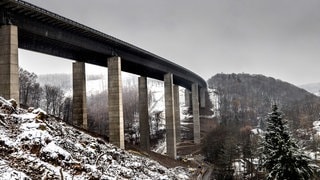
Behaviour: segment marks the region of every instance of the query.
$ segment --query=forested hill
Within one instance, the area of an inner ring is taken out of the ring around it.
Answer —
[[[243,124],[256,125],[258,124],[259,120],[263,120],[264,118],[271,109],[271,104],[276,103],[284,113],[286,119],[288,119],[292,128],[304,128],[311,127],[313,121],[317,120],[319,118],[320,106],[320,98],[311,93],[308,92],[289,83],[269,77],[261,75],[239,74],[217,74],[208,80],[209,89],[210,88],[216,89],[219,94],[221,104],[220,109],[221,118],[222,122],[235,122]]]

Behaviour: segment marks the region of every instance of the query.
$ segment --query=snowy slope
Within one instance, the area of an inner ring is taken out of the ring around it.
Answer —
[[[7,109],[0,109],[0,179],[71,179],[169,179],[189,179],[190,175],[187,169],[180,167],[169,169],[160,165],[159,163],[145,157],[137,152],[133,154],[107,143],[102,139],[93,137],[53,118],[45,118],[41,120],[44,113],[40,111],[27,112],[21,109],[16,111],[17,114],[7,114]],[[1,104],[7,104],[10,102],[0,103]]]
[[[151,79],[149,80],[148,81],[148,89],[151,94],[151,99],[152,101],[149,107],[149,114],[153,114],[152,113],[161,111],[162,112],[162,116],[165,117],[165,107],[164,90],[164,86],[163,82]],[[180,118],[182,121],[187,117],[185,112],[187,109],[187,107],[185,105],[184,88],[180,87],[179,88],[179,94],[180,114]],[[162,122],[165,123],[165,121]]]
[[[213,116],[215,117],[219,117],[220,115],[219,110],[220,106],[220,102],[218,93],[216,89],[211,89],[209,88],[208,90],[209,98],[213,106],[214,107],[210,110],[213,112]]]
[[[161,120],[159,124],[159,129],[160,129],[164,130],[166,122],[165,121],[165,109],[164,88],[164,83],[161,81],[156,80],[152,79],[148,79],[148,90],[150,94],[151,102],[148,109],[149,111],[149,115],[151,116],[158,112],[161,112],[160,116]],[[189,123],[191,122],[185,122],[190,115],[187,113],[188,107],[185,106],[185,100],[184,93],[185,89],[183,87],[179,87],[179,94],[180,114],[181,125],[191,124]],[[166,154],[166,139],[164,138],[163,140],[159,142],[159,144],[154,147],[152,151],[162,154]],[[155,121],[151,121],[151,127],[155,127]],[[151,134],[155,134],[155,129],[152,128],[152,130]]]

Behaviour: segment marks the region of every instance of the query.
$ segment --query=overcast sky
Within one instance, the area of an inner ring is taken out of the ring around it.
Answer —
[[[180,0],[68,0],[61,1],[52,0],[26,0],[29,2],[115,37],[135,45],[183,66],[200,75],[206,80],[217,73],[240,73],[261,74],[283,80],[298,85],[320,81],[320,1],[316,0]],[[20,63],[22,67],[28,68],[37,73],[47,73],[65,71],[71,71],[71,61],[45,60],[53,58],[49,56],[43,56],[25,51],[20,51]],[[32,64],[34,69],[27,65]]]

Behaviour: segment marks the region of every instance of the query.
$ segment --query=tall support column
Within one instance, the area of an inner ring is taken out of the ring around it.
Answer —
[[[18,53],[18,30],[17,26],[11,25],[3,25],[1,26],[0,27],[0,96],[4,97],[6,99],[15,99],[18,105],[19,105],[19,76]]]
[[[124,142],[124,132],[123,109],[122,90],[121,67],[121,61],[120,57],[111,57],[113,58],[108,58],[108,103],[109,125],[109,137],[110,143],[111,143],[122,149],[126,148],[125,147]]]
[[[173,83],[173,75],[170,73],[164,75],[164,84],[165,102],[166,130],[166,137],[167,155],[172,158],[176,160],[176,146],[175,117],[174,102]]]
[[[198,84],[194,83],[196,84],[192,84],[192,104],[193,114],[194,132],[194,143],[196,144],[200,144],[200,129],[199,106],[199,101]]]
[[[87,118],[87,113],[86,92],[86,82],[85,63],[83,62],[74,62],[73,65],[73,104],[72,108],[73,116],[73,124],[84,129],[88,129]]]
[[[145,151],[150,151],[150,140],[149,135],[150,137],[150,132],[148,110],[148,97],[147,82],[147,78],[145,77],[139,77],[139,114],[140,134],[140,148]]]
[[[180,126],[181,128],[180,121],[180,106],[179,87],[178,85],[174,85],[174,101],[175,117],[175,122],[176,136],[176,140],[177,142],[181,142],[181,130]]]
[[[200,104],[201,108],[205,108],[206,105],[205,102],[206,89],[205,88],[201,88],[200,91]]]
[[[191,103],[190,92],[188,89],[185,89],[185,105],[186,107],[190,107]]]

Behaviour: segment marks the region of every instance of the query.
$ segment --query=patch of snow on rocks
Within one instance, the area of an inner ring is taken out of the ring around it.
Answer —
[[[35,113],[29,113],[25,110],[19,109],[16,114],[6,114],[6,112],[0,110],[0,179],[92,179],[186,179],[190,179],[190,174],[188,169],[182,167],[169,169],[161,165],[157,162],[140,155],[132,154],[107,143],[102,139],[93,137],[68,125],[63,122],[51,117],[47,117],[43,120],[37,118],[40,112],[45,113],[41,111],[32,111]]]
[[[31,180],[31,178],[30,178],[24,173],[23,172],[12,169],[8,163],[8,161],[0,159],[0,179],[3,180]]]

